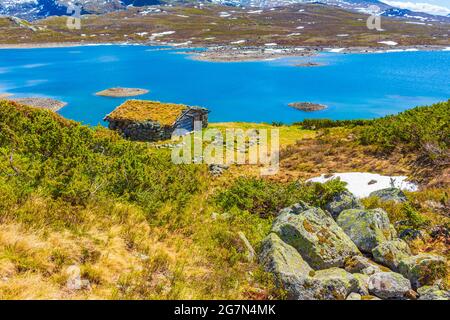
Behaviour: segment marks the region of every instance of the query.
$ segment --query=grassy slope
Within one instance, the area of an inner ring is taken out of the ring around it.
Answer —
[[[255,248],[268,231],[273,216],[280,208],[302,199],[319,206],[340,186],[306,186],[296,181],[312,175],[330,172],[371,170],[382,173],[388,170],[412,175],[414,167],[424,164],[397,151],[380,151],[376,145],[362,145],[359,139],[365,129],[385,132],[385,138],[391,137],[391,131],[384,130],[384,125],[417,117],[428,108],[422,108],[394,117],[378,120],[365,127],[341,127],[316,130],[304,130],[297,126],[273,126],[266,124],[228,123],[210,125],[216,129],[236,128],[279,129],[283,151],[280,174],[263,180],[257,177],[258,168],[251,166],[233,166],[223,177],[211,179],[204,166],[191,165],[177,166],[172,164],[167,150],[149,148],[146,144],[127,142],[108,130],[101,128],[90,129],[46,111],[0,102],[0,280],[0,298],[118,298],[141,299],[190,298],[252,298],[283,297],[273,287],[271,280],[254,262],[249,262],[239,232],[243,232]],[[399,231],[409,228],[421,229],[425,234],[425,240],[411,242],[415,251],[433,252],[449,256],[448,238],[439,234],[431,236],[434,226],[450,227],[448,184],[442,182],[436,187],[430,187],[420,192],[409,194],[409,204],[380,203],[375,199],[365,199],[367,207],[384,207]],[[64,287],[67,279],[66,269],[73,264],[80,266],[83,278],[90,280],[93,289],[71,292]],[[426,118],[430,125],[448,116],[448,109],[439,105],[430,107],[435,112]],[[418,149],[406,144],[412,156]],[[439,146],[444,141],[436,135]],[[370,163],[380,165],[369,169]]]
[[[177,32],[159,39],[163,41],[178,42],[192,41],[193,45],[203,45],[224,44],[243,39],[247,40],[243,46],[264,44],[274,42],[280,45],[295,46],[380,46],[378,42],[384,40],[393,40],[402,45],[417,45],[421,44],[450,45],[447,34],[448,25],[438,23],[428,26],[406,23],[402,20],[383,18],[383,32],[371,31],[366,28],[367,15],[347,11],[320,5],[297,5],[278,9],[274,11],[266,11],[261,14],[250,14],[244,9],[210,5],[200,9],[188,5],[176,7],[161,7],[162,12],[144,15],[140,14],[145,8],[135,8],[103,15],[93,15],[82,18],[82,30],[68,30],[65,17],[52,17],[34,23],[46,30],[35,32],[13,24],[8,20],[0,18],[0,43],[9,44],[59,42],[94,42],[129,41],[146,42],[150,33],[172,30]],[[219,17],[222,11],[232,12],[232,16],[228,18]],[[337,37],[336,34],[348,34],[348,37]],[[299,26],[304,26],[304,30],[295,29]],[[301,33],[300,35],[286,36],[293,33]],[[145,31],[148,35],[137,35]],[[305,9],[304,13],[298,10]]]
[[[171,163],[169,153],[163,150],[149,150],[145,144],[127,142],[108,130],[100,128],[91,129],[61,118],[51,112],[0,102],[0,277],[0,298],[158,298],[232,298],[267,297],[271,286],[258,278],[260,274],[257,264],[248,262],[237,232],[243,232],[255,247],[267,231],[269,221],[237,210],[231,219],[212,219],[211,214],[214,208],[208,201],[209,190],[216,184],[206,174],[204,166],[178,166]],[[65,288],[67,266],[80,265],[83,278],[91,281],[92,291],[69,292]]]

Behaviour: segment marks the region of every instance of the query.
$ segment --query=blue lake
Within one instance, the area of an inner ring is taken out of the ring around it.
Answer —
[[[256,62],[223,63],[196,61],[173,49],[160,51],[157,47],[118,46],[91,46],[44,49],[10,49],[0,50],[0,92],[10,92],[18,97],[49,96],[69,103],[58,112],[65,117],[93,125],[104,124],[102,118],[126,99],[94,96],[96,92],[112,87],[136,87],[148,89],[150,93],[136,98],[203,106],[211,110],[210,121],[218,122],[231,121],[266,122],[278,121],[290,123],[307,118],[323,118],[342,119],[371,118],[395,113],[416,106],[450,99],[450,51],[385,53],[379,54],[337,54],[327,53],[307,60],[326,64],[319,67],[293,67],[298,58]],[[313,102],[327,105],[328,109],[311,113],[302,112],[289,107],[288,103],[297,101]]]

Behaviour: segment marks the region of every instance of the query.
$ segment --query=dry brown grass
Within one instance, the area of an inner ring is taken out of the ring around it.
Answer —
[[[273,178],[278,180],[289,181],[300,179],[304,180],[313,177],[323,174],[327,174],[339,172],[354,172],[358,171],[392,175],[398,174],[407,175],[413,171],[410,165],[412,157],[408,155],[396,154],[389,156],[376,153],[372,148],[368,147],[362,146],[355,141],[355,137],[350,130],[342,129],[336,129],[326,134],[321,133],[316,137],[299,140],[294,144],[288,146],[281,151],[280,158],[280,172]]]

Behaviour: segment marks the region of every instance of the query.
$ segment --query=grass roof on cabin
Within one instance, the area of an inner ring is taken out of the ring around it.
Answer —
[[[122,120],[131,121],[154,121],[159,123],[162,125],[172,125],[184,111],[190,107],[181,104],[163,103],[155,101],[139,100],[128,100],[111,112],[106,118],[106,120],[111,120],[118,121]]]

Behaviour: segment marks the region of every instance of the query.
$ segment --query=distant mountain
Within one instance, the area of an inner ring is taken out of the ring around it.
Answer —
[[[30,20],[42,18],[54,15],[67,15],[67,7],[72,3],[79,3],[83,9],[82,13],[104,13],[124,9],[129,5],[138,6],[142,6],[159,4],[160,0],[80,0],[76,1],[70,0],[0,0],[0,15],[11,15]]]
[[[0,0],[0,15],[9,15],[16,16],[21,18],[32,19],[54,15],[61,15],[66,13],[67,8],[54,0]]]
[[[397,8],[377,0],[196,0],[90,0],[0,0],[0,15],[11,15],[28,20],[32,20],[54,15],[65,15],[67,11],[67,7],[72,3],[80,3],[83,9],[82,13],[92,13],[99,14],[113,11],[126,9],[127,6],[143,6],[154,5],[164,3],[195,3],[197,2],[210,3],[232,6],[251,7],[277,7],[301,3],[319,3],[368,14],[373,13],[373,6],[378,7],[381,15],[391,17],[414,19],[425,21],[435,21],[442,20],[450,22],[450,18],[443,16],[436,16],[424,13],[420,13],[404,9]]]

